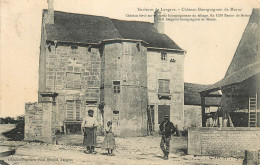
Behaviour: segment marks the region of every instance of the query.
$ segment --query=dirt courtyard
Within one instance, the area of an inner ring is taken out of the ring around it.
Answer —
[[[1,142],[0,145],[0,149],[7,149],[11,146],[16,149],[15,154],[10,156],[0,158],[2,162],[15,165],[40,164],[81,164],[94,165],[105,164],[109,165],[120,164],[145,164],[154,165],[169,164],[173,165],[184,164],[223,164],[230,165],[235,164],[242,165],[242,159],[230,158],[218,158],[206,156],[199,156],[187,155],[187,137],[172,137],[171,144],[171,151],[168,160],[162,160],[162,153],[159,146],[160,142],[160,136],[158,135],[142,137],[134,137],[122,138],[116,137],[117,148],[115,152],[115,156],[107,156],[106,151],[101,149],[100,146],[104,137],[98,135],[98,145],[96,149],[97,154],[92,155],[83,153],[85,149],[82,145],[83,135],[61,135],[57,136],[57,145],[22,141],[8,141],[0,135]]]

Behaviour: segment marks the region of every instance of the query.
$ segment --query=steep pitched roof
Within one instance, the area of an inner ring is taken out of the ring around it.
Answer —
[[[224,78],[218,82],[214,84],[205,90],[204,92],[211,91],[212,91],[221,87],[232,84],[241,82],[255,75],[260,73],[260,54],[259,50],[260,40],[260,9],[253,9],[253,10],[248,23],[245,29],[239,44],[229,67]]]
[[[167,35],[158,33],[156,29],[154,28],[152,23],[147,22],[129,21],[125,21],[121,20],[111,19],[107,17],[88,15],[82,14],[78,14],[55,11],[54,16],[55,24],[47,24],[45,25],[47,37],[47,40],[55,41],[54,40],[66,42],[70,42],[93,43],[97,43],[107,39],[127,39],[142,40],[148,43],[148,47],[154,47],[163,48],[183,50],[174,42]],[[46,14],[47,10],[42,11]]]
[[[260,9],[253,9],[253,10],[248,23],[245,29],[239,44],[237,48],[233,58],[226,73],[225,77],[227,77],[235,72],[240,70],[250,65],[260,61],[259,47],[260,41]]]
[[[207,91],[214,91],[214,90],[224,86],[241,82],[251,77],[260,73],[260,62],[256,62],[256,63],[249,65],[248,66],[233,73],[227,76],[221,80],[209,87],[204,90],[204,92]]]
[[[184,105],[201,105],[201,101],[200,92],[207,88],[211,86],[212,85],[205,85],[189,83],[184,83]],[[205,98],[205,105],[208,106],[218,106],[220,104],[221,98],[219,97],[209,97]],[[215,92],[215,94],[220,94],[217,92]]]

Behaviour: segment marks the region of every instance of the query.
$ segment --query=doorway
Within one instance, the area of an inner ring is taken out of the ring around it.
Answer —
[[[165,115],[169,115],[170,117],[170,105],[158,105],[158,124],[160,124],[164,121],[164,117]]]

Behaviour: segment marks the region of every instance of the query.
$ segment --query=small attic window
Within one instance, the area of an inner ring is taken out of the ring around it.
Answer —
[[[167,61],[167,53],[163,52],[161,54],[161,61]]]

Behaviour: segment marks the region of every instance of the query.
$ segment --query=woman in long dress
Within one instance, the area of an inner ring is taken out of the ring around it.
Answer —
[[[82,130],[84,137],[83,141],[83,145],[87,147],[87,151],[85,151],[85,153],[90,154],[90,153],[93,154],[96,152],[94,151],[96,144],[97,140],[96,129],[98,125],[98,123],[95,117],[93,117],[94,112],[93,110],[89,110],[88,112],[88,116],[83,119],[82,124]]]
[[[112,122],[110,121],[107,122],[107,127],[105,129],[105,137],[104,139],[102,148],[108,150],[108,156],[114,156],[113,150],[116,148],[115,138],[112,130]]]

